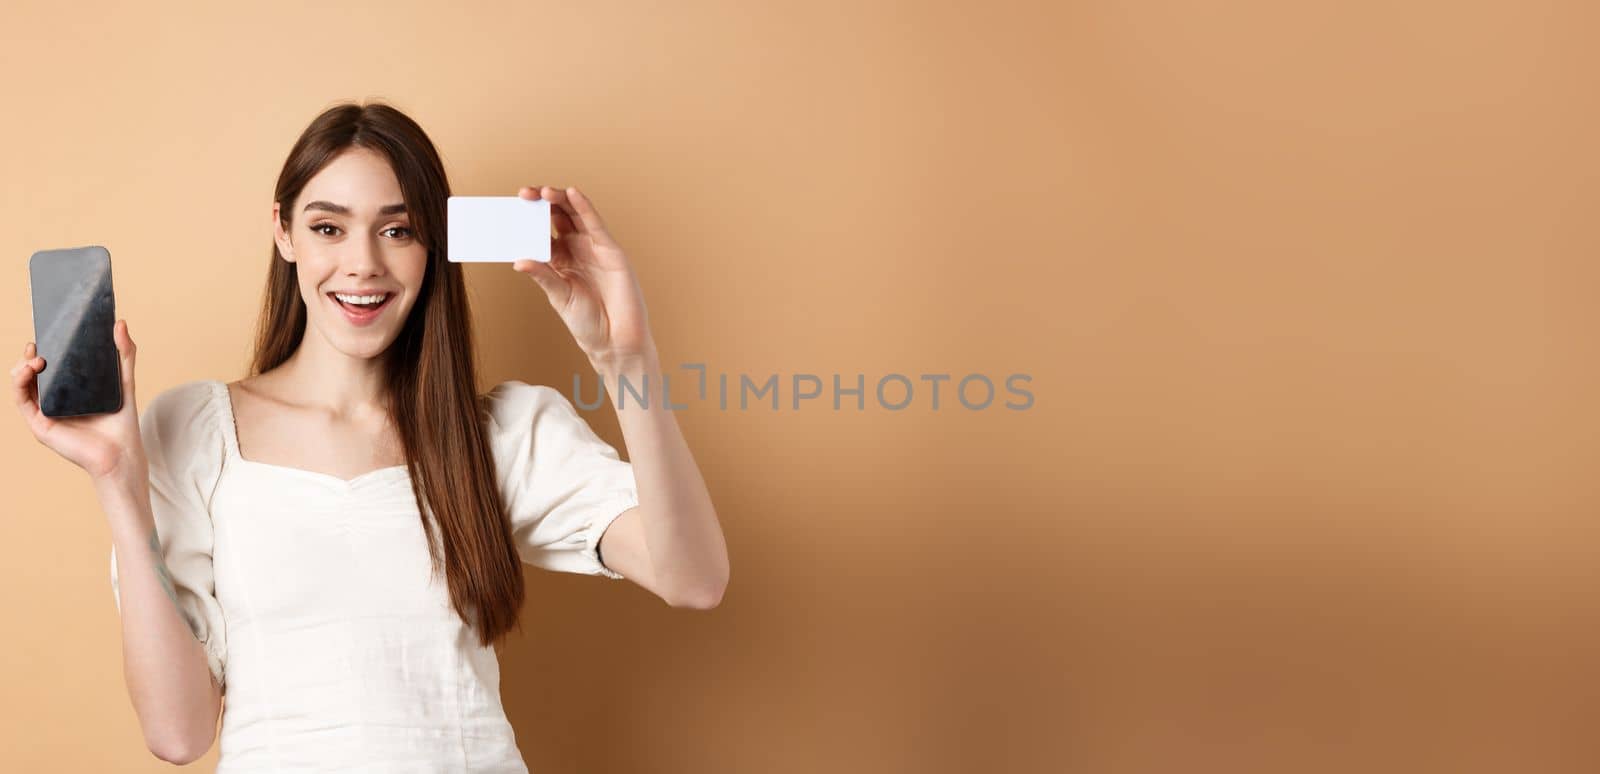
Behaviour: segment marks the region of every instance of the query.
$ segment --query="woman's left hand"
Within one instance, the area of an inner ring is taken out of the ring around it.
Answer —
[[[560,189],[546,186],[521,188],[518,195],[523,199],[550,201],[553,235],[549,264],[524,258],[511,264],[516,271],[528,274],[537,282],[592,364],[599,370],[634,359],[656,357],[641,289],[621,246],[611,237],[591,200],[577,188]]]

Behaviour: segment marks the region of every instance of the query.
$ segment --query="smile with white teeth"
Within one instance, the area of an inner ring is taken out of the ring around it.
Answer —
[[[344,302],[356,305],[370,305],[379,303],[386,299],[389,294],[384,294],[364,296],[349,295],[334,293],[335,298]]]

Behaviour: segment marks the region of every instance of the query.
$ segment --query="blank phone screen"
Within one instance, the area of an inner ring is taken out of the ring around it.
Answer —
[[[30,260],[30,281],[37,353],[45,359],[45,370],[38,375],[39,406],[44,416],[59,417],[118,412],[122,406],[120,361],[114,339],[115,307],[109,252],[102,246],[37,251]]]

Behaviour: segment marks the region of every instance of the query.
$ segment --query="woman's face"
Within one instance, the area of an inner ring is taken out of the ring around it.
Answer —
[[[335,348],[353,357],[374,357],[382,353],[397,336],[420,291],[427,266],[427,247],[414,235],[397,179],[386,157],[363,147],[353,147],[331,161],[309,181],[287,213],[279,202],[274,204],[275,237],[280,254],[297,265],[298,284],[308,312],[308,333],[315,329]],[[370,296],[382,296],[381,305],[361,304],[375,300]]]

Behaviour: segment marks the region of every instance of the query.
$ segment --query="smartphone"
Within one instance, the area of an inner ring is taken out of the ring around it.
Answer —
[[[502,197],[484,196],[452,196],[447,198],[447,260],[454,262],[510,262],[527,259],[548,263],[550,259],[551,224],[550,203],[542,199],[530,200],[515,196]]]
[[[101,246],[81,247],[38,251],[31,256],[29,267],[36,350],[46,363],[44,371],[38,374],[38,401],[41,413],[52,418],[119,412],[124,404],[119,354],[114,340],[115,308],[109,250]]]

